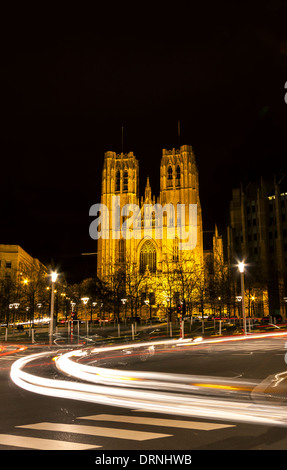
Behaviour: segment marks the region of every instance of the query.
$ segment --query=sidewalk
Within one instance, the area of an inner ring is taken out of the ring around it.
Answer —
[[[66,326],[58,326],[54,332],[53,337],[53,343],[55,346],[72,345],[74,346],[92,343],[103,344],[110,342],[119,342],[139,341],[143,342],[152,340],[189,338],[192,339],[197,337],[214,338],[237,336],[243,335],[243,328],[239,325],[232,325],[228,324],[222,325],[216,322],[216,326],[213,321],[206,321],[203,326],[201,322],[196,322],[191,325],[188,321],[184,323],[184,334],[182,337],[182,332],[180,323],[157,323],[150,325],[140,325],[130,324],[110,325],[102,327],[98,325],[93,325],[86,336],[86,325],[82,324],[78,333],[78,328],[74,328],[73,337]],[[6,341],[5,337],[5,329],[0,330],[0,347],[14,344],[33,345],[49,345],[49,326],[34,328],[34,333],[28,329],[20,332],[17,330],[10,330]],[[254,326],[253,330],[248,332],[248,336],[259,333],[286,331],[287,327],[286,324],[278,325],[266,324],[268,325]]]

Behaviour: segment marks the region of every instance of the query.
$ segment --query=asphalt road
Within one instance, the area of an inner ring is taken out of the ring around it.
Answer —
[[[174,405],[175,410],[172,414],[129,408],[123,408],[71,399],[50,397],[24,390],[13,383],[9,377],[11,365],[17,358],[33,353],[38,349],[29,349],[0,357],[0,450],[46,449],[91,450],[100,452],[131,450],[157,452],[161,450],[170,452],[178,450],[186,452],[204,450],[287,450],[287,427],[274,425],[258,424],[221,419],[192,417],[176,414],[176,401]],[[166,348],[152,354],[126,354],[119,353],[102,358],[101,366],[129,370],[162,372],[200,376],[223,377],[233,379],[263,381],[268,377],[285,372],[286,337],[241,341],[236,343],[202,344],[192,348],[186,346],[179,349]],[[50,358],[42,358],[36,365],[26,366],[25,371],[56,379],[63,378],[56,370]],[[276,398],[265,396],[262,403],[275,403],[279,410],[286,410],[285,381],[282,380],[283,388]],[[254,400],[249,391],[230,395],[235,402],[240,399],[246,400],[246,407]],[[204,390],[206,396],[213,393],[213,390]]]

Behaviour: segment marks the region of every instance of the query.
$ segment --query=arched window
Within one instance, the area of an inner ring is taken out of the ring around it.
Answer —
[[[116,178],[115,191],[118,192],[120,191],[120,172],[119,169],[116,173]]]
[[[181,176],[180,166],[178,165],[176,169],[176,186],[180,186],[180,174]]]
[[[124,192],[128,192],[128,171],[126,170],[124,171],[123,180],[123,190]]]
[[[173,172],[172,168],[170,165],[168,168],[167,182],[167,186],[172,186]]]
[[[140,273],[145,273],[147,266],[150,272],[156,272],[156,250],[154,245],[150,240],[146,240],[148,241],[145,241],[141,249],[140,254]]]

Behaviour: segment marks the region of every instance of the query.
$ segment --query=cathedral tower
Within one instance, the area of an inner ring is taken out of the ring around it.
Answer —
[[[98,243],[98,256],[97,271],[98,277],[103,278],[109,274],[109,272],[116,263],[123,261],[126,254],[126,240],[122,239],[120,232],[115,233],[115,217],[120,217],[122,207],[127,204],[139,204],[139,170],[138,161],[133,152],[116,154],[117,153],[109,151],[105,153],[102,178],[101,204],[105,204],[109,212],[109,237],[106,239],[99,238]],[[118,207],[113,206],[114,196],[120,196],[117,200],[120,203]],[[123,221],[120,220],[120,227]]]
[[[197,229],[196,246],[193,251],[194,259],[201,264],[203,259],[203,243],[202,220],[202,215],[199,194],[199,189],[198,172],[194,154],[191,145],[184,145],[177,149],[167,150],[163,148],[160,170],[160,194],[159,201],[162,206],[171,203],[175,208],[175,215],[176,221],[178,220],[177,205],[181,204],[185,205],[185,216],[184,229],[188,234],[190,221],[189,218],[189,203],[197,206]],[[175,248],[168,248],[168,240],[162,250],[165,251],[173,253]]]

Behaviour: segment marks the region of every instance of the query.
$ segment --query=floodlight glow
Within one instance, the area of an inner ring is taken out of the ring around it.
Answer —
[[[53,284],[54,283],[55,283],[57,279],[58,274],[56,272],[52,272],[51,275]]]
[[[240,262],[239,261],[238,266],[240,273],[243,273],[244,271],[244,265],[245,267],[244,262]]]

